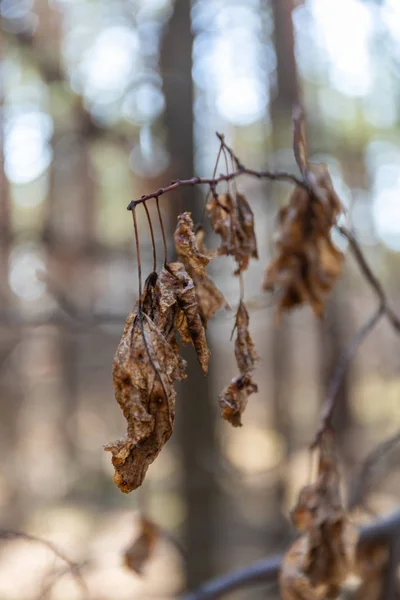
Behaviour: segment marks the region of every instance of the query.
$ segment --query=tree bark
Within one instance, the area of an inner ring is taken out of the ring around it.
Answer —
[[[184,544],[189,558],[186,573],[186,584],[190,588],[199,584],[215,571],[215,534],[217,523],[218,488],[214,471],[217,453],[214,412],[210,394],[210,374],[206,379],[201,372],[193,351],[184,354],[188,362],[187,380],[180,388],[177,403],[177,435],[183,468],[182,484],[187,516],[184,527]],[[190,177],[194,170],[193,109],[192,59],[191,4],[189,0],[177,0],[163,42],[161,54],[161,65],[166,103],[165,118],[168,148],[172,162],[170,172],[172,178]],[[179,193],[180,204],[188,207],[195,222],[202,217],[194,197],[196,190],[181,189]],[[170,196],[171,225],[176,223],[176,201]]]

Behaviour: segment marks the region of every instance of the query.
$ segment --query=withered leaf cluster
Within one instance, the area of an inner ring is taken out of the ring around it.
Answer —
[[[195,234],[194,225],[189,212],[186,212],[178,216],[178,222],[175,234],[175,244],[179,260],[183,263],[194,284],[201,319],[204,326],[206,326],[210,318],[222,307],[229,308],[229,307],[223,295],[206,273],[206,267],[209,263],[217,254],[204,250],[204,230],[200,227]]]
[[[285,555],[282,563],[280,575],[280,588],[282,600],[322,600],[326,598],[334,599],[339,596],[342,585],[350,574],[354,571],[358,534],[345,512],[340,495],[340,483],[335,454],[333,438],[330,432],[325,432],[321,439],[319,449],[320,453],[318,473],[315,483],[305,486],[300,491],[297,504],[292,512],[292,520],[302,535],[294,542]]]
[[[312,165],[308,163],[303,121],[300,114],[295,121],[294,151],[306,187],[296,187],[290,197],[288,205],[280,209],[278,217],[278,233],[276,239],[277,254],[265,271],[263,288],[267,290],[277,290],[279,298],[277,310],[278,315],[283,312],[304,304],[309,304],[318,317],[322,314],[326,297],[333,287],[341,271],[343,259],[343,254],[335,246],[331,238],[332,229],[343,210],[341,203],[335,191],[326,164]]]
[[[112,455],[112,462],[115,468],[114,481],[122,491],[128,493],[142,484],[149,465],[153,462],[173,431],[176,392],[173,384],[185,377],[185,362],[179,355],[178,333],[181,343],[193,343],[202,371],[207,374],[210,353],[208,347],[195,288],[193,281],[182,263],[176,262],[165,266],[159,274],[152,272],[147,279],[136,311],[128,316],[124,332],[115,356],[113,366],[113,377],[115,396],[128,423],[128,430],[125,438],[104,446]]]
[[[242,426],[241,417],[247,405],[249,395],[258,391],[258,386],[252,381],[252,373],[258,358],[249,331],[249,316],[244,302],[240,301],[236,316],[235,329],[236,329],[235,352],[235,357],[240,374],[234,378],[228,386],[223,390],[219,396],[219,402],[221,409],[221,416],[228,421],[235,427]]]
[[[124,332],[116,353],[113,364],[113,379],[115,396],[128,423],[128,431],[124,438],[106,445],[105,449],[112,453],[112,462],[115,468],[114,481],[123,492],[128,493],[142,484],[149,465],[154,461],[163,446],[172,434],[174,419],[175,396],[174,383],[184,377],[182,362],[172,347],[150,317],[144,313],[133,312],[128,316]]]
[[[141,515],[139,526],[139,534],[125,551],[124,554],[124,565],[139,575],[142,575],[145,566],[153,554],[154,548],[159,537],[159,529],[152,521]]]
[[[218,255],[230,255],[234,257],[237,264],[236,275],[247,269],[251,257],[258,259],[258,253],[254,225],[254,215],[247,200],[243,194],[236,193],[234,198],[230,193],[212,196],[206,206],[213,229],[221,238],[221,244],[218,250]]]

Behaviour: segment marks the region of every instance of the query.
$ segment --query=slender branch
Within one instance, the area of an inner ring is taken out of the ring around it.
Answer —
[[[258,584],[276,583],[278,576],[283,555],[277,555],[265,560],[259,561],[239,570],[233,572],[213,579],[205,583],[196,590],[188,594],[181,597],[181,600],[214,600],[222,597],[234,590],[247,586]],[[390,544],[395,540],[400,538],[400,510],[387,517],[379,520],[361,529],[358,545],[360,551],[366,543],[386,543]]]
[[[317,445],[322,433],[331,426],[335,405],[335,401],[344,377],[350,363],[359,347],[364,340],[373,329],[385,312],[382,304],[369,318],[366,322],[354,335],[337,362],[332,376],[330,380],[321,415],[320,424],[313,442],[311,445],[313,447]]]
[[[388,454],[396,445],[400,443],[400,431],[397,431],[394,435],[385,440],[373,449],[368,455],[364,461],[358,474],[355,478],[351,487],[349,495],[348,508],[352,510],[361,504],[369,488],[371,487],[373,475],[378,465],[384,456]]]
[[[382,285],[373,273],[367,262],[358,242],[352,232],[342,226],[337,226],[337,228],[340,232],[348,241],[352,252],[363,274],[374,290],[380,302],[380,306],[394,328],[398,331],[400,331],[400,320],[388,305],[388,300]]]
[[[48,548],[56,556],[67,564],[68,569],[75,579],[82,592],[85,597],[89,596],[88,588],[84,579],[80,572],[80,565],[70,559],[51,542],[41,538],[20,531],[8,530],[0,530],[0,539],[4,540],[21,539],[38,543]]]
[[[226,174],[222,174],[217,177],[210,178],[194,177],[190,179],[180,179],[172,181],[170,185],[159,189],[147,195],[143,195],[140,199],[131,201],[126,209],[131,210],[136,206],[150,199],[159,197],[181,187],[188,187],[196,185],[207,185],[214,190],[218,184],[222,182],[227,182],[233,180],[242,175],[246,175],[254,177],[258,179],[268,179],[274,181],[286,181],[302,188],[308,189],[304,182],[296,176],[284,171],[259,171],[242,167],[236,171]]]

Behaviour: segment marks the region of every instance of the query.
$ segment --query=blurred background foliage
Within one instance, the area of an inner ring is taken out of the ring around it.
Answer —
[[[279,328],[273,326],[274,298],[261,292],[262,273],[273,248],[274,219],[279,205],[286,200],[290,187],[246,179],[238,181],[255,212],[261,259],[245,273],[246,298],[251,316],[251,329],[261,359],[255,376],[260,392],[251,397],[241,430],[220,421],[217,395],[235,373],[231,333],[233,313],[221,311],[209,326],[208,334],[213,355],[209,377],[204,379],[189,351],[189,380],[179,387],[176,432],[149,471],[144,489],[125,497],[112,482],[113,468],[101,445],[122,435],[126,425],[112,394],[111,363],[127,314],[137,298],[136,264],[128,202],[176,178],[212,174],[219,143],[213,132],[221,130],[245,164],[254,168],[280,168],[296,172],[291,147],[291,106],[302,97],[306,111],[312,160],[327,162],[350,222],[396,309],[400,298],[400,112],[400,2],[396,0],[152,0],[1,0],[1,52],[0,299],[0,520],[3,527],[21,529],[54,541],[78,561],[86,561],[84,574],[94,599],[172,598],[181,589],[194,586],[213,575],[283,549],[292,535],[287,514],[295,495],[308,476],[307,444],[313,435],[329,375],[343,347],[374,306],[375,299],[350,258],[320,323],[306,308],[286,317]],[[340,390],[337,424],[347,483],[370,448],[399,428],[399,341],[383,321],[360,350]],[[0,600],[35,599],[51,572],[61,567],[48,550],[19,541],[0,544]],[[185,548],[184,558],[167,538],[160,540],[142,579],[135,576],[122,565],[122,552],[137,531],[137,510],[141,508]],[[191,210],[196,221],[203,219],[204,190],[190,189],[160,199],[166,228],[172,233],[178,211]],[[390,511],[399,499],[398,456],[382,473],[367,502],[378,514]],[[219,258],[211,273],[233,307],[238,300],[238,288],[229,258]],[[59,579],[47,597],[69,600],[81,597],[71,575]],[[144,272],[151,270],[151,249],[145,216],[139,210]],[[154,219],[161,265],[162,249],[158,224]],[[263,590],[250,593],[252,598],[266,598]]]

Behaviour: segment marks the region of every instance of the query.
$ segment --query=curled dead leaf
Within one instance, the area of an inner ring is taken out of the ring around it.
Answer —
[[[181,338],[184,343],[191,342],[195,348],[200,365],[204,373],[207,373],[210,354],[208,347],[204,328],[199,310],[199,305],[194,284],[182,263],[177,262],[175,263],[170,263],[167,268],[162,269],[158,278],[160,289],[160,309],[162,314],[166,316],[171,314],[171,307],[174,312],[173,328],[181,334]]]
[[[293,522],[302,535],[289,549],[283,559],[280,574],[280,591],[283,600],[296,600],[300,598],[307,600],[322,600],[326,598],[337,598],[346,579],[354,570],[358,532],[347,516],[343,507],[340,494],[340,482],[332,434],[326,431],[321,438],[319,449],[320,453],[317,479],[315,483],[304,487],[300,492],[297,504],[291,514]]]
[[[182,365],[173,349],[151,319],[146,314],[131,313],[127,319],[124,331],[113,362],[113,379],[115,396],[128,423],[127,435],[122,439],[106,445],[105,450],[112,452],[112,462],[115,468],[114,481],[123,492],[127,493],[139,487],[143,481],[149,465],[153,462],[163,446],[172,434],[174,419],[175,398],[176,394],[173,387],[175,381],[183,379]]]
[[[258,358],[253,341],[252,340],[249,331],[249,316],[244,302],[241,299],[236,315],[236,319],[235,326],[237,333],[235,344],[235,354],[236,360],[240,373],[244,375],[251,373],[255,367],[255,363]]]
[[[219,396],[219,402],[221,409],[221,417],[231,423],[234,427],[238,427],[242,426],[241,417],[247,405],[249,395],[258,391],[258,387],[252,380],[249,374],[236,376],[227,387],[223,390]]]
[[[234,256],[238,266],[235,272],[236,275],[247,269],[251,257],[258,258],[257,244],[254,227],[254,215],[244,195],[237,193],[235,199],[229,194],[221,194],[216,197],[212,196],[206,206],[214,231],[221,237],[221,244],[218,250],[218,254]]]
[[[210,318],[222,307],[229,308],[224,296],[207,275],[205,267],[217,254],[205,251],[204,244],[204,231],[201,227],[194,233],[194,225],[189,212],[186,212],[178,217],[178,224],[175,234],[175,244],[179,260],[183,263],[195,286],[195,291],[199,308],[199,312],[203,325],[206,326]]]
[[[191,213],[185,211],[183,214],[179,215],[174,237],[176,250],[180,261],[185,264],[187,271],[193,276],[194,273],[200,276],[206,276],[206,267],[212,258],[202,253],[198,247],[193,222],[191,218]]]
[[[124,552],[124,565],[139,575],[143,574],[144,567],[152,555],[159,536],[159,529],[152,521],[141,515],[139,526],[139,535],[135,538],[130,546]]]
[[[331,238],[331,230],[342,211],[341,203],[334,191],[330,177],[325,165],[311,165],[308,170],[309,178],[317,192],[315,194],[299,187],[294,190],[289,200],[288,206],[281,209],[278,218],[278,233],[276,241],[277,254],[266,270],[263,284],[264,290],[276,290],[278,295],[277,315],[283,312],[304,304],[309,304],[317,316],[322,316],[326,297],[333,287],[341,271],[343,260],[343,254],[334,245]]]

